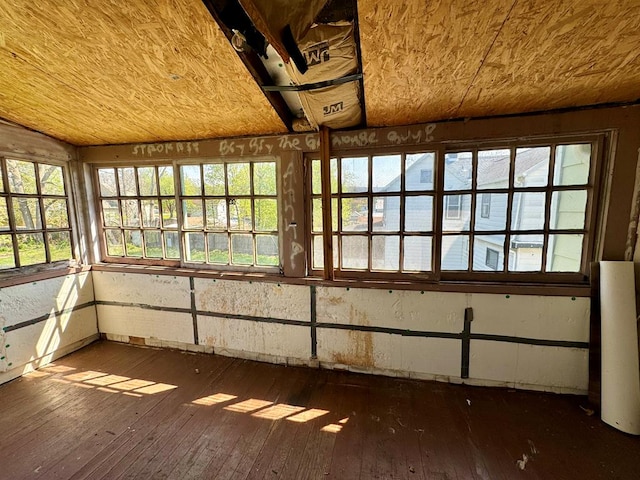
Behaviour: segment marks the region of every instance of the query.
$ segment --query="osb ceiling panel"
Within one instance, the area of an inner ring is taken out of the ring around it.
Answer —
[[[422,0],[358,0],[367,118],[369,125],[395,125],[452,118],[528,112],[611,102],[634,101],[640,97],[640,2],[620,0],[500,0],[492,2],[469,2],[465,0],[437,0],[426,2]]]
[[[394,125],[454,117],[475,75],[501,27],[513,0],[499,0],[488,2],[470,2],[466,0],[404,0],[358,0],[358,6],[367,121],[369,125]]]
[[[559,0],[553,1],[521,0],[516,5],[497,38],[458,113],[460,117],[542,110],[610,102],[632,101],[640,98],[640,1],[618,0],[611,1]]]
[[[41,2],[22,0],[3,0],[0,4],[0,116],[77,145],[175,140],[284,132],[286,128],[200,0],[137,0],[133,2],[94,0],[64,0]]]

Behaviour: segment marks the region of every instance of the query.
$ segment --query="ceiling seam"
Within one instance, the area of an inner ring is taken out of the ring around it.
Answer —
[[[454,117],[459,117],[458,113],[467,97],[482,68],[492,49],[497,39],[501,33],[513,10],[518,2],[518,0],[514,0],[512,5],[506,15],[495,36],[485,54],[482,59],[478,68],[464,94],[457,108],[456,108]]]

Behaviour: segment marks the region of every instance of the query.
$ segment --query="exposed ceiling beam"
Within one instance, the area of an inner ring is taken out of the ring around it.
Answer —
[[[275,91],[266,91],[261,87],[272,85],[273,81],[257,53],[251,48],[241,52],[236,50],[237,54],[262,90],[265,95],[288,130],[293,132],[292,125],[294,117],[284,99],[280,93]],[[233,36],[233,32],[230,27],[226,25],[222,19],[222,12],[224,7],[231,2],[235,2],[235,0],[202,0],[204,4],[224,34],[230,42]]]

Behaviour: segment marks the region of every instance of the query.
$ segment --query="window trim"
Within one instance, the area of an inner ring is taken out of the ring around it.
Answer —
[[[335,192],[331,192],[331,199],[336,200],[347,198],[367,198],[368,215],[367,230],[342,232],[342,218],[337,218],[337,231],[332,229],[331,242],[333,254],[338,256],[338,263],[334,264],[331,278],[338,280],[364,279],[393,281],[409,277],[414,280],[425,281],[434,281],[434,273],[430,271],[402,272],[404,257],[404,238],[411,237],[432,238],[431,266],[434,262],[434,251],[437,223],[434,216],[431,232],[405,232],[405,199],[411,197],[428,196],[433,198],[434,210],[437,203],[434,180],[432,190],[406,190],[404,170],[406,159],[403,155],[427,153],[434,153],[434,176],[438,174],[437,149],[432,145],[427,145],[421,148],[417,147],[410,151],[399,151],[395,149],[372,149],[353,151],[331,151],[330,159],[367,157],[368,162],[368,190],[363,192],[341,192],[341,162],[337,160],[337,170],[338,186]],[[342,269],[340,254],[343,236],[363,236],[367,235],[368,249],[367,263],[372,265],[372,239],[376,236],[400,236],[398,271],[392,271],[353,269]],[[306,235],[308,276],[324,276],[324,268],[314,268],[313,257],[314,253],[313,238],[319,237],[326,241],[324,234],[313,230],[313,199],[321,199],[324,210],[325,200],[323,194],[312,192],[313,160],[320,160],[317,153],[304,154],[305,178],[305,220],[307,224]],[[397,192],[374,192],[372,186],[373,156],[401,155],[400,176],[401,183]],[[368,227],[370,222],[373,227],[373,201],[374,197],[400,197],[400,222],[398,231],[376,231]],[[337,215],[332,206],[331,211],[332,216]],[[333,235],[337,235],[337,246],[333,239]]]
[[[135,162],[99,163],[91,165],[96,209],[96,213],[98,220],[100,260],[105,263],[120,263],[138,265],[181,267],[180,259],[151,258],[119,256],[110,256],[107,249],[106,236],[105,219],[103,214],[102,203],[103,198],[117,201],[119,210],[120,226],[113,229],[119,229],[121,237],[127,229],[123,224],[121,200],[126,199],[134,199],[139,202],[144,198],[153,198],[153,196],[144,196],[140,195],[130,196],[123,196],[117,178],[117,168],[134,168],[137,193],[139,190],[137,168],[155,167],[157,173],[157,168],[163,166],[173,166],[173,162],[159,160],[151,162]],[[99,169],[113,169],[116,179],[116,189],[117,195],[113,197],[102,197],[100,189]],[[140,215],[140,226],[130,228],[143,232],[142,219]],[[158,184],[158,194],[154,197],[161,200],[160,190]],[[175,193],[175,166],[174,171],[174,195]],[[177,216],[179,208],[176,203]]]
[[[445,205],[444,207],[445,215],[445,219],[456,220],[461,218],[462,208],[462,195],[458,194],[444,194],[444,201]],[[453,202],[453,208],[451,200],[454,198],[457,198],[457,202]],[[451,212],[453,209],[453,214]]]
[[[433,183],[433,170],[423,169],[421,169],[420,174],[420,183],[425,183],[430,184],[428,183]],[[430,170],[431,172],[431,176],[427,175],[427,174]]]

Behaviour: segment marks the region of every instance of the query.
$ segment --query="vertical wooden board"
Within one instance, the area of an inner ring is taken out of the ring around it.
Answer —
[[[479,71],[458,113],[460,117],[546,110],[583,105],[636,100],[639,95],[638,84],[640,80],[640,57],[637,52],[640,41],[640,4],[636,2],[589,0],[557,0],[542,2],[534,0],[517,1]]]
[[[308,327],[256,322],[205,316],[198,316],[198,328],[200,344],[214,347],[214,351],[219,349],[255,353],[278,357],[294,358],[304,360],[308,360],[311,355],[310,348],[310,333]]]
[[[91,273],[85,272],[80,274],[68,275],[4,288],[0,289],[0,303],[2,307],[0,317],[4,317],[4,326],[9,326],[37,318],[43,315],[91,302],[94,300]]]
[[[536,385],[558,389],[567,389],[586,393],[588,389],[588,350],[584,349],[569,348],[529,345],[519,345],[517,367],[515,379],[517,384]]]
[[[172,342],[181,342],[187,344],[193,344],[194,340],[193,331],[193,323],[191,315],[187,314],[129,307],[97,305],[99,331],[102,333],[150,338]]]
[[[197,310],[232,315],[244,315],[265,318],[275,318],[302,321],[310,321],[310,289],[306,286],[302,286],[251,281],[253,282],[196,278],[195,283],[196,306]]]
[[[589,342],[589,323],[590,307],[588,298],[577,297],[552,297],[512,295],[472,294],[470,304],[473,309],[474,316],[471,325],[471,333],[478,333],[540,339]]]
[[[317,287],[317,322],[359,325],[366,325],[424,331],[431,331],[458,333],[463,330],[464,312],[468,301],[466,293],[419,292],[415,291],[353,288]]]
[[[189,278],[180,276],[103,272],[93,272],[96,298],[97,301],[111,301],[187,309],[191,308]]]
[[[280,228],[282,233],[281,263],[283,267],[285,276],[297,277],[304,276],[306,272],[305,245],[305,220],[304,173],[302,158],[299,152],[281,155],[280,170],[280,182],[281,224]]]
[[[367,116],[369,126],[412,124],[430,120],[456,117],[457,110],[501,27],[513,3],[509,0],[494,1],[489,4],[467,2],[463,0],[439,0],[427,2],[419,0],[397,1],[358,0],[358,11]]]
[[[512,386],[516,378],[518,355],[518,344],[513,343],[489,341],[477,340],[472,340],[470,346],[470,353],[469,376],[472,379],[487,380],[498,382],[502,382],[506,385]]]
[[[95,309],[91,306],[74,312],[65,314],[31,325],[5,333],[3,349],[6,357],[6,365],[10,368],[15,368],[54,352],[71,344],[89,337],[98,333]]]

